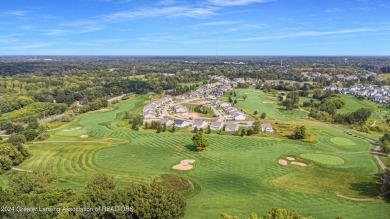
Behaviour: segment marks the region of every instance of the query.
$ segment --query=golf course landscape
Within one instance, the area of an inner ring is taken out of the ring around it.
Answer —
[[[116,125],[125,111],[138,112],[147,99],[147,95],[133,95],[128,99],[115,104],[111,110],[96,111],[81,115],[68,124],[52,130],[50,139],[40,142],[33,142],[29,145],[31,156],[17,168],[25,170],[48,170],[59,176],[59,185],[82,192],[86,181],[96,173],[101,172],[111,175],[118,181],[118,188],[141,182],[149,182],[161,174],[176,174],[189,180],[194,185],[195,191],[187,200],[187,206],[184,218],[216,218],[222,213],[227,213],[244,218],[252,212],[265,212],[274,207],[298,210],[303,215],[318,218],[335,218],[340,215],[346,218],[387,218],[390,214],[390,208],[384,199],[378,199],[367,201],[353,201],[338,197],[340,195],[356,198],[368,198],[380,194],[380,185],[377,177],[381,171],[376,161],[369,152],[374,146],[364,139],[349,136],[335,126],[302,119],[298,119],[303,111],[283,116],[275,111],[271,111],[262,99],[256,99],[259,94],[252,92],[245,105],[250,111],[256,101],[273,119],[296,122],[306,121],[306,125],[315,135],[316,141],[312,143],[290,140],[274,135],[267,137],[206,135],[210,145],[206,153],[197,153],[191,150],[191,139],[193,132],[166,132],[157,134],[153,132],[131,130]],[[171,168],[186,159],[194,159],[193,168],[187,171],[175,170]],[[308,166],[293,165],[289,162],[286,166],[278,165],[278,160],[290,157]],[[6,175],[15,174],[10,172],[0,178],[1,183],[6,184],[7,180]]]

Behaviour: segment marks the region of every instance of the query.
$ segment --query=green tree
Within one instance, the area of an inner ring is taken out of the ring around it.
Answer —
[[[266,117],[266,113],[262,113],[260,117],[261,119],[265,119]]]
[[[208,134],[212,133],[211,132],[211,129],[209,124],[206,132]]]
[[[119,192],[122,198],[122,205],[127,206],[133,206],[133,212],[127,212],[126,218],[134,218],[155,219],[159,219],[170,218],[175,219],[183,216],[185,211],[186,203],[183,197],[175,191],[167,188],[157,183],[150,184],[146,184],[136,185]]]
[[[244,93],[242,96],[243,100],[245,101],[247,99],[248,95],[249,94]]]
[[[296,211],[289,210],[285,209],[277,208],[273,208],[272,210],[267,213],[267,214],[263,216],[263,219],[306,219]]]
[[[243,137],[245,135],[246,131],[245,129],[241,129],[240,136]]]
[[[37,133],[36,132],[35,130],[31,129],[26,129],[23,133],[23,134],[25,137],[27,141],[31,141],[35,139],[33,138],[35,138]]]
[[[206,138],[204,137],[203,132],[198,132],[192,137],[191,141],[192,140],[194,146],[196,151],[202,151],[206,149],[209,145],[209,144]]]
[[[235,104],[237,104],[237,100],[235,98],[234,103]]]
[[[230,215],[231,214],[222,213],[224,214],[221,214],[219,219],[240,219],[238,217]]]
[[[172,125],[171,131],[173,134],[176,130],[176,129],[175,125]]]
[[[156,133],[161,133],[162,129],[162,127],[160,123],[158,123],[156,131]]]
[[[254,111],[254,115],[257,115],[258,113],[258,111]]]
[[[289,137],[289,138],[294,139],[305,139],[307,137],[307,133],[306,128],[305,126],[301,126],[295,129],[293,134],[290,136]]]
[[[233,102],[233,101],[230,95],[228,100],[230,104],[231,103]]]
[[[167,128],[166,124],[164,123],[162,128],[162,132],[166,132]]]
[[[11,176],[9,184],[9,188],[12,193],[16,195],[27,194],[31,193],[40,194],[46,192],[52,188],[57,180],[57,177],[51,173],[46,171],[39,171],[35,172],[22,172]]]
[[[97,207],[108,206],[114,206],[118,203],[118,199],[114,190],[116,186],[116,183],[113,177],[107,175],[103,173],[98,173],[93,176],[89,181],[78,202],[79,206]],[[77,217],[86,218],[114,218],[114,216],[111,212],[99,211],[95,211],[91,212],[80,212]]]

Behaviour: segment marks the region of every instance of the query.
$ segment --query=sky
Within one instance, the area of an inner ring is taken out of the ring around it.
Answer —
[[[0,55],[207,55],[211,56],[236,55],[298,55],[302,56],[319,55],[390,55],[390,1],[385,0],[183,0],[17,0],[0,0]]]

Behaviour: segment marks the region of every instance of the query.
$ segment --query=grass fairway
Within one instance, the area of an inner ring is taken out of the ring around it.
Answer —
[[[247,114],[253,114],[256,110],[259,114],[263,113],[267,113],[267,119],[284,120],[293,120],[300,119],[307,116],[308,112],[300,110],[295,110],[289,111],[285,110],[285,107],[281,106],[279,101],[277,100],[277,96],[272,96],[263,92],[264,91],[257,90],[253,88],[246,89],[235,89],[237,95],[236,97],[232,96],[232,100],[237,99],[238,102],[235,106],[240,109],[244,110]],[[220,99],[227,102],[229,96],[225,95]],[[242,97],[243,94],[247,94],[248,98],[244,101]]]
[[[338,157],[334,156],[327,155],[321,154],[301,154],[300,157],[316,162],[321,163],[319,164],[332,165],[340,165],[344,164],[344,160]]]
[[[320,218],[334,218],[341,215],[345,218],[386,218],[390,213],[389,204],[382,200],[377,200],[370,202],[353,202],[336,197],[336,193],[354,197],[365,197],[377,194],[379,188],[374,177],[379,171],[376,163],[371,154],[337,154],[323,149],[332,149],[342,152],[370,149],[371,145],[359,139],[355,139],[332,127],[324,126],[315,126],[320,140],[313,145],[290,140],[274,140],[266,138],[206,135],[210,145],[207,153],[194,153],[190,148],[192,133],[186,132],[166,133],[154,134],[156,133],[139,132],[118,128],[112,125],[123,112],[134,109],[138,109],[147,96],[137,96],[121,102],[112,111],[90,113],[82,115],[75,121],[62,128],[52,132],[52,137],[48,142],[30,145],[32,156],[19,167],[23,169],[45,169],[50,170],[59,176],[61,185],[81,191],[85,185],[85,181],[95,173],[102,172],[112,175],[117,179],[120,187],[128,186],[138,182],[151,182],[153,178],[162,174],[177,174],[189,180],[201,191],[187,200],[187,210],[184,218],[218,218],[220,214],[225,212],[245,218],[252,212],[264,213],[274,207],[294,209],[305,215]],[[329,163],[335,155],[343,160],[345,164],[334,166],[323,166],[312,163],[306,167],[290,166],[280,166],[277,162],[279,158],[289,156],[298,157],[303,154],[326,155]],[[171,170],[171,167],[184,159],[196,159],[196,168],[188,171]],[[79,126],[90,138],[80,139],[78,135],[70,136],[62,135],[65,131]],[[335,137],[346,138],[357,144],[352,146],[331,144],[331,138]],[[6,181],[3,176],[0,181]]]

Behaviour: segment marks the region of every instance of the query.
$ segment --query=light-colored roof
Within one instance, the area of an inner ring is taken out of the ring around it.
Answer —
[[[272,130],[272,125],[269,123],[263,123],[265,124],[261,124],[261,128],[263,129],[267,128],[271,128]]]

